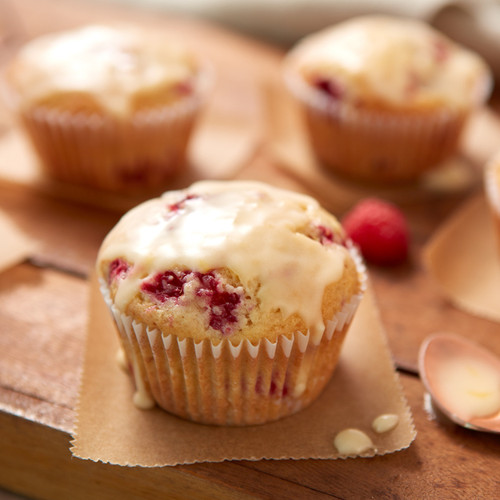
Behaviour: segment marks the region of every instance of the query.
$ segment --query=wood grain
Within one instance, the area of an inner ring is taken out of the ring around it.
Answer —
[[[419,436],[409,449],[373,459],[277,461],[207,463],[155,469],[118,467],[72,458],[68,447],[74,422],[86,324],[87,276],[92,268],[100,242],[120,214],[84,203],[74,203],[31,190],[0,186],[0,207],[9,213],[17,225],[41,244],[29,261],[0,274],[0,487],[38,498],[275,498],[496,498],[500,489],[500,437],[462,429],[437,416],[431,417],[425,407],[423,387],[416,375],[416,357],[421,340],[430,332],[445,329],[472,337],[500,355],[500,325],[465,314],[451,306],[441,295],[420,264],[420,251],[432,232],[462,203],[462,198],[435,200],[430,204],[405,205],[412,232],[412,261],[398,269],[370,269],[391,351],[400,369],[401,384],[412,410]],[[16,40],[25,40],[41,33],[97,20],[132,19],[179,34],[210,53],[221,70],[218,98],[230,113],[244,114],[264,126],[267,122],[262,99],[242,103],[237,91],[239,84],[259,89],[277,76],[280,50],[201,22],[76,0],[11,0],[5,3],[19,22],[14,25]],[[306,192],[306,188],[273,163],[265,142],[256,156],[244,165],[238,177],[263,180]],[[8,120],[3,120],[0,133],[8,128]]]

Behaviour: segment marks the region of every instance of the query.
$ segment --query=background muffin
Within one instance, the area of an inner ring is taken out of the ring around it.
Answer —
[[[287,55],[284,71],[287,85],[302,106],[312,147],[319,160],[332,171],[355,180],[382,183],[395,183],[415,180],[424,172],[438,165],[457,151],[462,130],[468,117],[488,96],[491,84],[490,70],[478,56],[457,45],[427,25],[418,21],[382,16],[366,16],[347,21],[305,38]]]
[[[45,35],[30,42],[14,57],[6,73],[9,98],[40,158],[45,172],[54,179],[114,191],[130,191],[160,187],[183,166],[187,143],[210,80],[207,68],[194,54],[163,37],[153,36],[137,27],[93,25],[65,32]]]
[[[168,192],[131,210],[107,236],[99,252],[97,267],[103,291],[118,326],[125,351],[134,371],[139,400],[147,404],[149,395],[163,408],[182,417],[205,423],[242,425],[268,422],[296,412],[318,397],[334,370],[342,343],[364,288],[363,267],[336,219],[325,211],[312,198],[255,182],[204,182],[196,183],[186,190]]]

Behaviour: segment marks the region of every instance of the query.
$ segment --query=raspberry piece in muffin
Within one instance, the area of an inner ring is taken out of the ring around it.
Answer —
[[[188,201],[191,200],[199,198],[199,196],[195,194],[189,194],[184,197],[178,201],[169,205],[168,204],[167,210],[171,213],[176,213],[178,212],[185,207]]]
[[[322,245],[335,244],[345,246],[346,242],[345,238],[339,233],[335,233],[332,229],[323,225],[319,225],[317,228],[319,232],[319,240]]]
[[[206,298],[210,309],[210,317],[209,324],[211,328],[219,330],[223,333],[228,332],[228,323],[237,323],[237,318],[235,315],[236,310],[241,301],[241,295],[235,292],[224,288],[224,285],[211,273],[199,276],[202,285],[196,292],[197,296]]]
[[[152,297],[161,304],[169,300],[173,302],[180,307],[194,306],[206,312],[206,326],[218,331],[224,335],[229,335],[232,331],[232,324],[238,323],[237,309],[241,302],[243,295],[242,291],[226,283],[213,272],[205,273],[186,271],[168,271],[156,274],[152,279],[143,283],[141,287],[142,292]]]
[[[125,276],[129,271],[130,267],[129,263],[123,259],[117,258],[112,261],[109,265],[108,272],[108,283],[110,284],[116,280],[120,278]]]
[[[324,246],[333,245],[337,245],[346,246],[346,240],[343,234],[339,232],[334,231],[332,228],[320,223],[312,224],[305,229],[304,233],[310,238],[320,243]]]
[[[187,272],[180,273],[176,273],[172,271],[167,271],[155,275],[151,281],[142,283],[141,290],[144,292],[154,296],[154,298],[160,302],[164,302],[169,299],[175,298],[179,298],[183,293],[184,286],[186,282],[186,278]]]
[[[340,84],[335,80],[331,78],[326,78],[318,77],[313,83],[316,88],[324,93],[334,100],[339,100],[343,98],[344,91]]]

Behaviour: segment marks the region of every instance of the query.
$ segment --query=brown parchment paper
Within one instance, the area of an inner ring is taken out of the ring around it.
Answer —
[[[23,233],[12,221],[5,211],[0,210],[0,235],[1,239],[0,252],[0,273],[11,267],[22,262],[32,254],[36,246],[36,242]]]
[[[90,290],[90,310],[86,354],[72,450],[73,455],[80,458],[131,466],[160,466],[199,462],[217,462],[226,460],[292,459],[318,458],[329,459],[339,458],[332,441],[338,432],[347,427],[356,427],[367,433],[377,448],[367,456],[387,454],[408,447],[416,436],[411,414],[394,369],[372,293],[370,288],[362,302],[343,348],[340,361],[333,378],[319,399],[308,408],[292,416],[273,423],[242,428],[209,426],[185,421],[156,408],[148,411],[138,410],[132,403],[133,388],[131,378],[119,368],[116,359],[118,340],[110,317],[93,277]],[[396,413],[399,417],[399,425],[389,433],[377,434],[371,430],[371,421],[381,413]]]
[[[469,313],[495,321],[500,321],[500,248],[495,237],[493,222],[484,195],[479,195],[470,199],[441,226],[424,250],[424,261],[427,268],[446,296],[459,308]]]

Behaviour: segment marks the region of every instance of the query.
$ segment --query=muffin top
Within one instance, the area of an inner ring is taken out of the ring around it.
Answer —
[[[102,282],[106,283],[115,306],[122,312],[151,327],[183,337],[220,339],[228,336],[237,341],[246,338],[252,341],[262,338],[273,340],[281,333],[310,332],[313,341],[321,338],[327,322],[355,295],[361,292],[360,277],[342,228],[336,218],[321,208],[317,202],[308,196],[250,181],[201,181],[184,190],[171,191],[138,206],[126,214],[104,240],[98,255],[97,270]]]
[[[34,104],[59,107],[73,111],[86,110],[94,111],[103,110],[118,116],[122,116],[137,110],[170,103],[193,92],[194,79],[199,69],[198,61],[189,51],[164,39],[146,32],[137,27],[129,25],[90,25],[73,30],[45,35],[35,39],[25,45],[14,57],[6,73],[7,81],[16,94],[21,105],[28,106]]]
[[[405,107],[432,107],[445,105],[455,108],[468,108],[484,100],[490,90],[491,80],[489,69],[480,57],[455,43],[423,22],[407,19],[382,16],[367,16],[352,19],[306,37],[288,55],[286,64],[293,74],[299,73],[306,82],[335,100],[351,102],[359,105]]]

